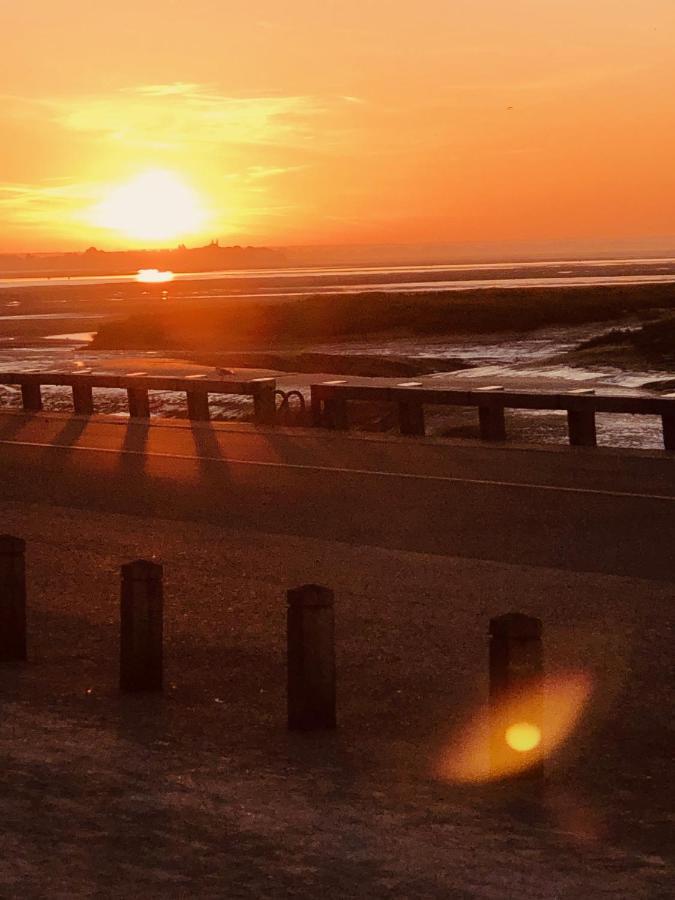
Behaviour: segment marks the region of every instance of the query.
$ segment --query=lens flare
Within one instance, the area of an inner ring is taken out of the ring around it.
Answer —
[[[504,736],[507,744],[513,749],[522,753],[526,753],[535,749],[541,743],[541,732],[540,728],[533,724],[528,722],[518,722],[508,727]]]
[[[567,673],[544,679],[543,683],[533,684],[528,691],[504,701],[498,708],[479,710],[451,740],[441,754],[434,773],[445,781],[478,783],[513,776],[541,763],[563,744],[573,732],[591,695],[591,678],[585,673]],[[541,710],[541,718],[532,718],[532,709]]]

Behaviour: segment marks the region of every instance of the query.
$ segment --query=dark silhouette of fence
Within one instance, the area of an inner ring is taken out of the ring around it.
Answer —
[[[254,421],[259,424],[274,425],[276,420],[275,400],[276,380],[272,378],[258,378],[247,380],[215,379],[198,376],[172,377],[147,375],[143,373],[118,376],[110,375],[41,373],[0,373],[0,384],[17,386],[21,389],[23,410],[30,412],[39,412],[43,409],[42,386],[64,386],[72,388],[73,410],[76,415],[91,415],[95,412],[93,390],[97,388],[124,389],[127,393],[129,415],[133,418],[150,418],[149,391],[170,391],[186,394],[188,415],[192,421],[206,421],[210,419],[209,394],[244,395],[253,397]]]
[[[675,395],[660,397],[600,394],[583,389],[560,393],[504,390],[498,385],[470,390],[463,390],[429,387],[413,381],[391,386],[381,386],[337,380],[311,385],[311,401],[312,421],[315,426],[343,430],[349,428],[349,403],[365,401],[396,405],[400,433],[406,435],[425,435],[424,405],[471,407],[477,409],[480,437],[487,441],[504,441],[507,435],[505,411],[511,409],[566,411],[570,445],[596,447],[596,413],[655,415],[661,417],[665,450],[675,451]]]

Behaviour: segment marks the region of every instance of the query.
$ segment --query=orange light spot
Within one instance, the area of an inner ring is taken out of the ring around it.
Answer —
[[[591,695],[592,686],[590,677],[584,673],[560,673],[545,679],[542,684],[523,694],[507,699],[498,707],[490,710],[487,705],[480,707],[452,736],[441,752],[434,768],[438,777],[448,781],[477,783],[515,775],[548,758],[572,735]],[[541,706],[541,727],[535,724],[531,712],[532,705]],[[495,747],[492,737],[495,724],[503,742]]]
[[[535,724],[524,721],[512,725],[505,731],[505,738],[506,742],[512,749],[522,753],[526,753],[536,748],[541,743],[541,731]]]

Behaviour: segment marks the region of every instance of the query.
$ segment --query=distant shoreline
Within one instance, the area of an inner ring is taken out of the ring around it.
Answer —
[[[322,345],[356,340],[367,343],[382,338],[448,338],[455,342],[463,336],[528,334],[538,329],[592,325],[605,326],[653,324],[648,334],[658,333],[658,322],[671,323],[675,310],[675,287],[658,285],[615,288],[565,288],[554,292],[535,289],[501,291],[497,290],[454,292],[447,294],[345,294],[328,298],[323,296],[274,303],[252,300],[230,305],[217,300],[170,307],[102,324],[91,346],[95,350],[154,350],[184,355],[191,360],[226,366],[261,366],[282,371],[325,372],[371,376],[410,376],[471,366],[471,361],[451,358],[415,358],[413,354],[366,358],[350,352],[322,351]],[[567,365],[610,364],[625,369],[641,358],[653,371],[674,371],[675,363],[661,341],[622,344],[611,341],[605,346],[601,343],[591,353],[573,348],[563,357]]]
[[[102,324],[93,343],[93,349],[169,349],[268,350],[273,348],[296,349],[304,345],[357,337],[366,339],[383,333],[411,335],[478,334],[506,332],[529,332],[544,327],[632,321],[639,323],[664,317],[675,312],[675,285],[656,285],[562,287],[554,291],[540,288],[467,290],[432,293],[345,292],[329,296],[315,295],[293,300],[241,299],[235,304],[223,302],[223,298],[201,299],[185,304],[171,303]]]

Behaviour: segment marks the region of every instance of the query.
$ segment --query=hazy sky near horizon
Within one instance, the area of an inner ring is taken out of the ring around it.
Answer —
[[[638,240],[675,234],[675,0],[423,0],[417,4],[388,0],[182,0],[119,0],[105,5],[85,0],[0,0],[2,67],[0,82],[0,251],[150,244],[130,228],[103,226],[92,211],[104,204],[129,202],[119,188],[157,169],[188,191],[200,214],[186,217],[192,230],[175,236],[188,241],[217,237],[228,242],[275,243]]]

